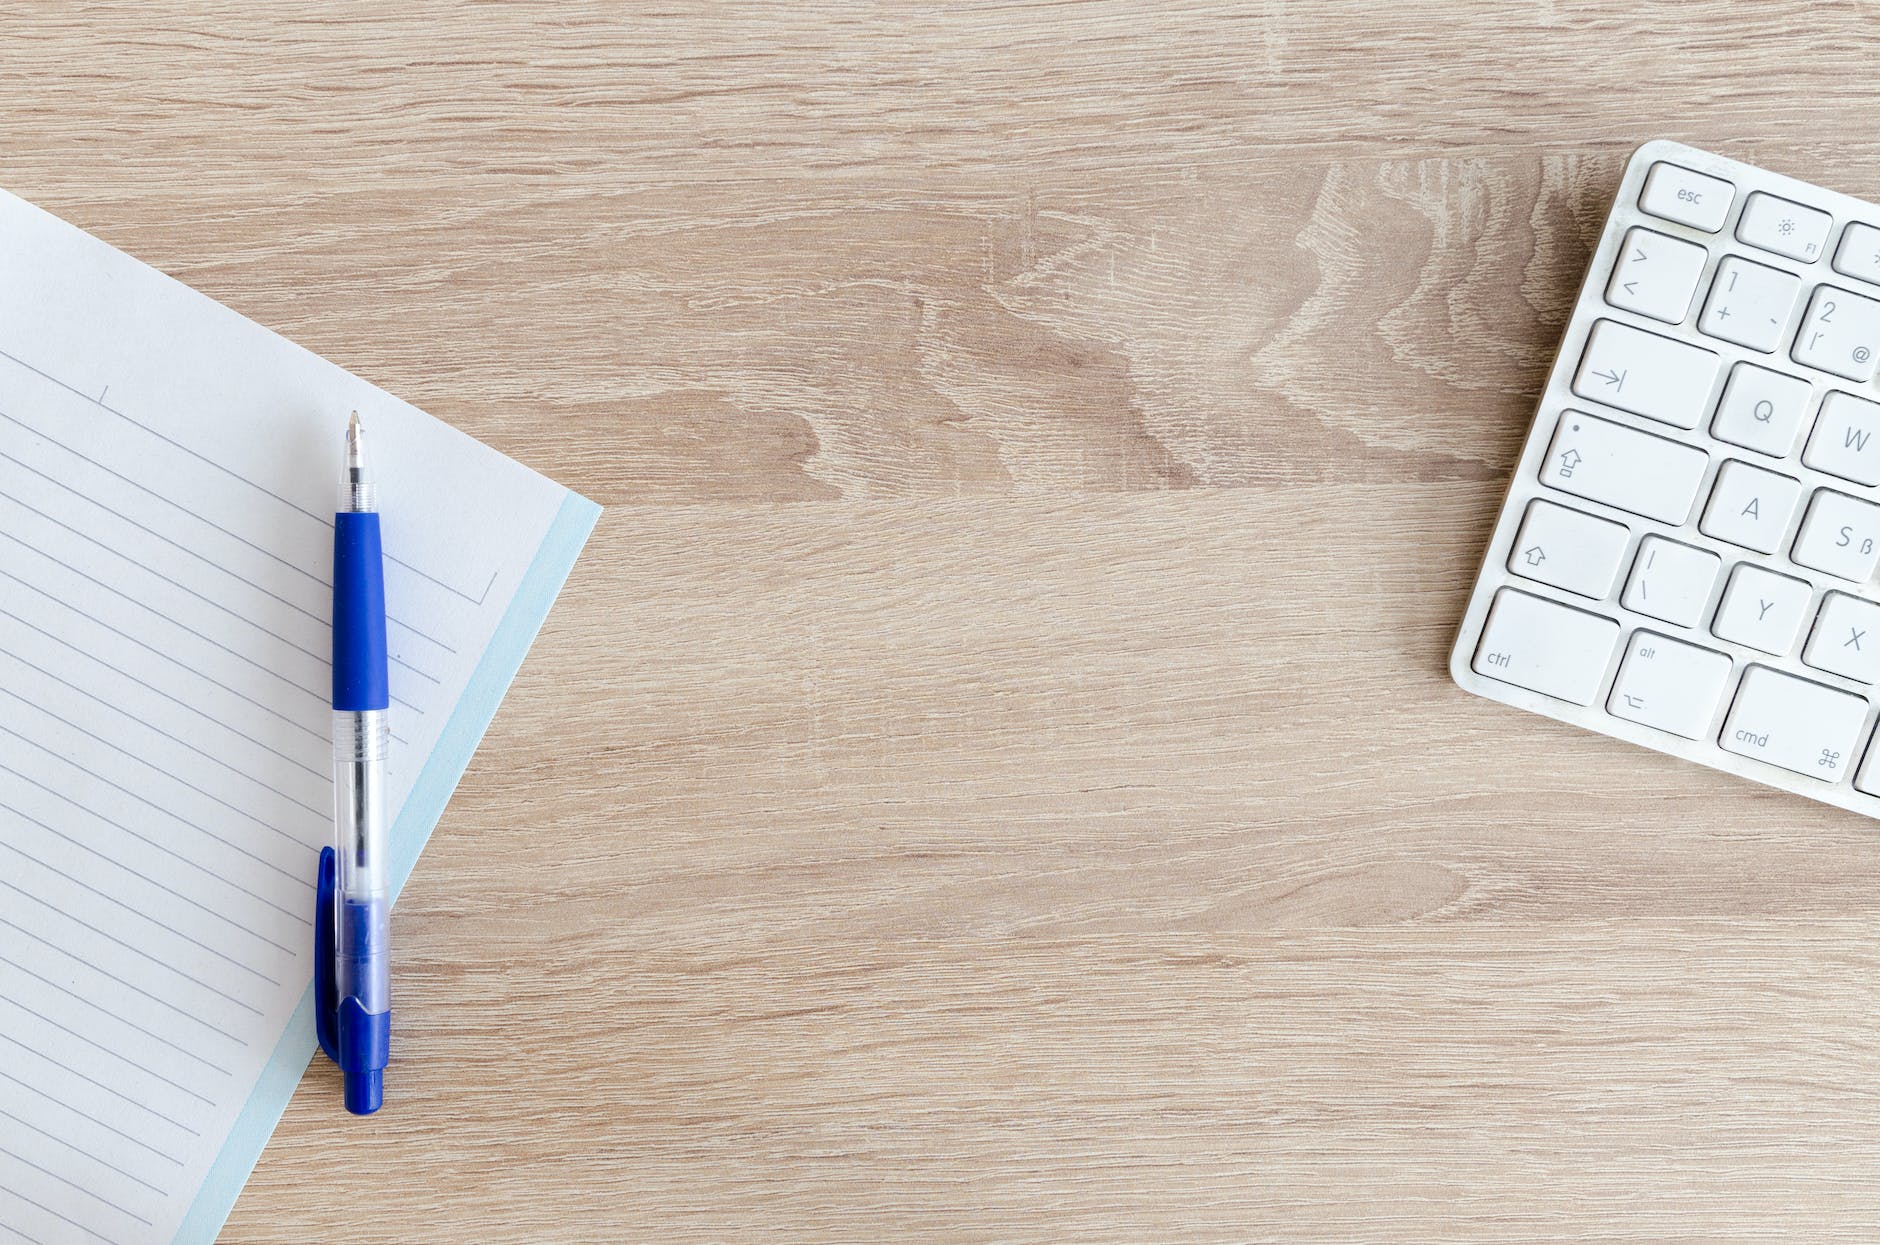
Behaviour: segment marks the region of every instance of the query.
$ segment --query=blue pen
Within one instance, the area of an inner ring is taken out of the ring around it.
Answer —
[[[322,1049],[343,1071],[346,1110],[360,1115],[377,1112],[383,1101],[383,1070],[389,1059],[390,1011],[389,885],[384,800],[389,698],[381,538],[375,488],[370,478],[359,418],[354,412],[347,428],[345,465],[335,521],[332,680],[336,845],[321,852],[316,900],[315,992],[316,1024]]]

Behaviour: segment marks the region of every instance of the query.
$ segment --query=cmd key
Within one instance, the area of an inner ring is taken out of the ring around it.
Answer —
[[[1686,429],[1695,428],[1709,408],[1712,389],[1721,361],[1713,352],[1609,320],[1600,320],[1594,325],[1572,385],[1573,392],[1588,399]]]
[[[1868,706],[1863,698],[1763,666],[1751,666],[1746,672],[1721,733],[1720,746],[1731,752],[1759,759],[1799,774],[1831,782],[1838,781],[1851,767]]]

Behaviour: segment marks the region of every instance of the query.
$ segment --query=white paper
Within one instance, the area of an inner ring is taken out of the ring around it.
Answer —
[[[20,200],[0,195],[0,1242],[169,1242],[309,983],[316,853],[332,837],[329,685],[331,534],[344,421],[357,408],[365,423],[382,499],[393,698],[390,812],[397,815],[567,493],[564,489]]]

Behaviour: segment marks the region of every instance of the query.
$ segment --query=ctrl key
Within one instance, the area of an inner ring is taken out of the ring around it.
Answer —
[[[1524,592],[1503,588],[1495,596],[1471,668],[1480,675],[1580,705],[1590,705],[1597,696],[1619,633],[1619,625],[1612,619],[1552,602]]]
[[[1790,771],[1836,783],[1849,770],[1868,706],[1863,698],[1761,666],[1752,666],[1746,671],[1720,736],[1720,747],[1737,754],[1757,758]]]

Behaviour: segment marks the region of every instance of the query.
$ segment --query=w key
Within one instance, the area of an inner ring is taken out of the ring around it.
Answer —
[[[1708,409],[1713,385],[1721,361],[1715,353],[1609,320],[1600,320],[1594,325],[1571,388],[1582,397],[1685,429],[1695,428]]]

